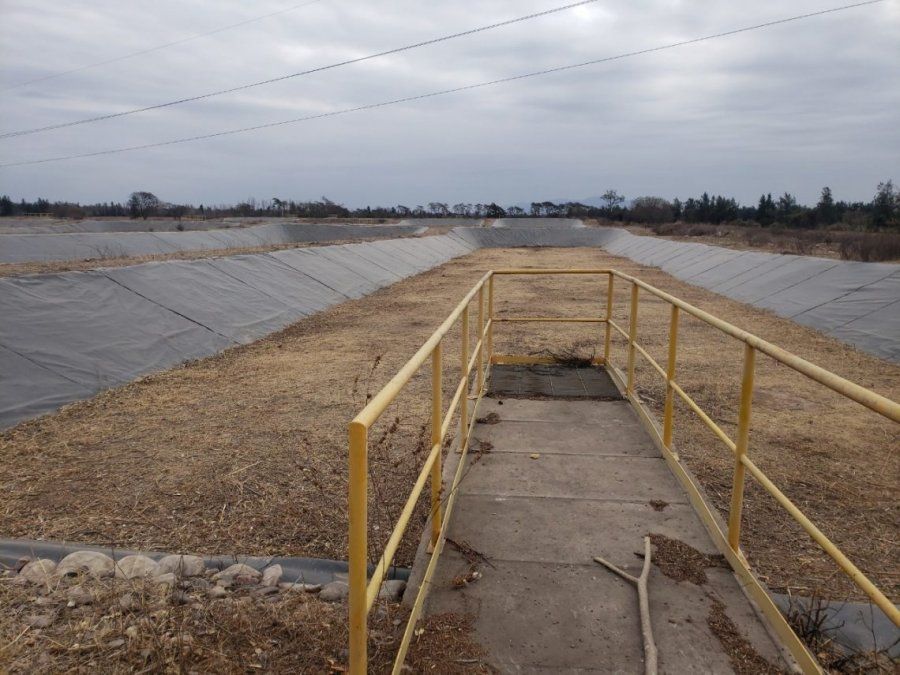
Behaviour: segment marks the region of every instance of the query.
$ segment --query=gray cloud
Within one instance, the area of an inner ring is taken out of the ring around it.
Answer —
[[[810,203],[826,183],[843,199],[869,199],[878,180],[900,177],[900,77],[900,5],[888,2],[723,39],[543,77],[370,111],[233,136],[123,154],[0,170],[0,193],[87,201],[122,199],[133,189],[149,189],[168,200],[216,203],[250,196],[308,198],[326,195],[349,205],[497,200],[511,204],[533,198],[583,198],[614,187],[630,195],[688,196],[706,190],[731,194],[748,203],[761,192],[788,190]],[[79,153],[164,140],[275,121],[423,93],[626,52],[833,6],[822,1],[733,3],[720,0],[609,1],[407,53],[200,102],[99,123],[0,141],[0,162]],[[468,1],[434,4],[401,0],[361,3],[356,0],[329,0],[161,51],[4,92],[0,97],[0,129],[10,131],[147,105],[334,62],[555,6],[553,2]],[[44,0],[2,0],[0,87],[184,37],[289,6],[292,2],[158,1],[151,4],[96,0],[70,5]]]

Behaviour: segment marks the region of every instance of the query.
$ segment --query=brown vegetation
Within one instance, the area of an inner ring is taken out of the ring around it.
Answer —
[[[160,672],[246,673],[251,672],[300,673],[347,672],[347,636],[346,605],[325,603],[312,594],[297,592],[263,596],[236,591],[229,598],[210,600],[203,591],[170,589],[144,580],[100,579],[63,579],[53,588],[14,584],[11,577],[0,577],[0,655],[5,673],[66,672],[103,672],[107,673]],[[406,663],[415,672],[455,673],[492,672],[481,660],[482,651],[470,638],[470,618],[444,614],[426,618],[420,627],[421,633],[412,640]],[[379,603],[370,620],[369,644],[370,672],[389,672],[403,633],[409,611],[398,605]],[[67,597],[76,583],[92,600],[84,604],[67,603]]]
[[[900,233],[832,230],[828,229],[795,229],[750,225],[691,223],[678,222],[641,226],[631,226],[626,228],[636,234],[657,236],[676,241],[688,241],[741,250],[757,250],[772,253],[782,253],[869,262],[900,261]]]
[[[7,496],[0,518],[2,536],[63,539],[132,548],[208,553],[287,554],[335,558],[346,557],[346,425],[371,393],[376,392],[419,346],[484,270],[494,267],[618,267],[896,400],[900,391],[900,369],[811,330],[593,249],[483,250],[364,298],[313,316],[259,342],[140,380],[0,434],[0,490]],[[900,595],[896,546],[889,535],[900,527],[900,510],[895,497],[900,466],[898,429],[767,359],[760,358],[750,451],[760,467],[892,597]],[[774,588],[825,589],[833,596],[859,597],[855,590],[777,504],[752,482],[748,483],[743,545],[753,565]],[[426,367],[412,382],[371,436],[376,440],[392,425],[397,430],[372,450],[370,515],[373,558],[380,552],[423,459],[430,377]],[[677,379],[727,432],[734,434],[741,346],[698,321],[683,320]],[[583,277],[568,279],[535,277],[497,279],[497,312],[596,314],[601,308],[605,281]],[[683,458],[701,480],[715,506],[724,512],[730,499],[733,458],[687,408],[677,406],[675,442]],[[595,326],[503,324],[497,330],[497,352],[535,353],[597,338]],[[664,360],[669,311],[664,303],[642,297],[638,339],[660,362]],[[662,411],[663,391],[659,377],[639,360],[638,391],[652,410]],[[445,347],[445,400],[449,400],[458,372],[458,333],[449,334]],[[427,511],[420,509],[399,553],[398,563],[409,563]],[[627,289],[619,283],[614,317],[625,322]],[[614,342],[614,363],[625,363],[621,339]]]

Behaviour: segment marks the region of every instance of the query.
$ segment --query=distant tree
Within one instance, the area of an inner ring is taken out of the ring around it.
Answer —
[[[284,216],[285,214],[286,203],[278,197],[272,197],[272,204],[273,208],[277,210],[281,216]]]
[[[454,205],[452,210],[455,215],[463,217],[467,217],[470,215],[472,207],[471,204],[463,203],[459,203]]]
[[[649,196],[634,198],[629,213],[629,219],[639,222],[646,223],[656,223],[671,222],[674,218],[673,204],[661,197]]]
[[[172,217],[176,220],[180,221],[186,213],[188,209],[188,207],[184,205],[174,204],[167,204],[166,207],[166,214]]]
[[[712,205],[713,201],[708,193],[704,192],[701,196],[698,205],[698,222],[710,222],[713,210]]]
[[[526,212],[520,207],[516,206],[512,206],[507,208],[506,212],[507,216],[512,217],[517,217],[524,216]]]
[[[615,209],[619,208],[625,202],[625,197],[621,195],[615,190],[609,189],[601,197],[601,199],[604,203],[607,213],[611,215]]]
[[[816,220],[819,224],[830,225],[837,221],[838,216],[834,201],[830,187],[825,186],[822,190],[819,201],[816,206]]]
[[[14,204],[7,194],[0,197],[0,217],[13,215],[14,211]]]
[[[876,228],[884,228],[890,226],[900,226],[900,191],[895,190],[893,184],[892,179],[878,184],[876,193],[872,202],[872,225]]]
[[[489,205],[485,207],[485,217],[490,218],[503,218],[506,214],[505,210],[493,202]]]
[[[778,198],[776,211],[778,221],[784,224],[788,223],[791,217],[797,208],[797,201],[795,197],[789,193],[785,192],[782,196]]]
[[[428,209],[431,214],[438,217],[445,217],[449,215],[449,209],[447,203],[431,202],[428,205]]]
[[[771,193],[761,195],[757,208],[755,218],[758,223],[763,226],[769,226],[775,222],[776,214],[776,208]]]
[[[132,193],[128,201],[129,211],[132,218],[142,218],[146,220],[149,216],[154,214],[160,205],[160,201],[153,193],[141,191]]]
[[[672,201],[673,215],[673,219],[677,221],[681,219],[683,214],[683,204],[680,199],[676,198]]]

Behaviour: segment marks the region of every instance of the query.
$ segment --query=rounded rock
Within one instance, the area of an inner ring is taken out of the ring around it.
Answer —
[[[345,600],[349,594],[349,586],[347,583],[340,581],[334,581],[323,586],[319,594],[320,599],[327,602],[340,602]]]
[[[177,577],[172,573],[167,573],[165,574],[161,574],[155,577],[153,580],[156,584],[163,585],[167,586],[171,588],[175,586],[177,582]]]
[[[46,559],[35,559],[26,564],[19,572],[19,576],[29,582],[36,584],[48,584],[57,567],[56,561]]]
[[[407,582],[402,580],[388,580],[383,583],[378,595],[379,599],[386,600],[390,602],[398,602],[401,600],[407,585]]]
[[[276,564],[266,568],[262,574],[260,584],[265,587],[273,587],[277,586],[283,574],[283,569],[281,565]]]
[[[107,577],[113,574],[115,563],[111,557],[99,552],[86,550],[73,552],[62,559],[56,569],[56,573],[59,577],[85,573],[93,577]]]
[[[93,603],[94,598],[93,595],[87,590],[83,589],[81,585],[77,585],[70,589],[67,594],[68,601],[67,606],[71,608]]]
[[[161,573],[173,573],[180,577],[185,577],[202,576],[206,572],[205,563],[202,557],[191,555],[168,555],[159,560],[159,565]]]
[[[225,578],[230,578],[235,585],[257,584],[261,577],[261,573],[257,570],[245,564],[237,563],[216,574],[212,579],[217,580]]]
[[[149,557],[142,555],[130,555],[122,558],[116,563],[115,572],[116,578],[125,579],[130,579],[150,577],[154,577],[159,575],[159,564]]]
[[[280,582],[278,585],[281,590],[287,592],[299,592],[316,593],[320,592],[322,588],[322,584],[309,584],[298,582]]]
[[[223,598],[229,595],[226,589],[220,586],[212,586],[207,592],[208,596],[212,599],[218,599]]]

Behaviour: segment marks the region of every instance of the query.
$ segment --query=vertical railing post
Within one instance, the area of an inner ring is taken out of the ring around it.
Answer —
[[[431,426],[431,448],[441,445],[442,409],[442,345],[439,341],[432,353],[432,403]],[[433,551],[437,545],[442,525],[441,499],[442,485],[441,451],[438,450],[431,472],[431,550]]]
[[[665,447],[672,451],[674,405],[674,390],[672,386],[675,376],[676,367],[679,309],[677,305],[672,305],[670,323],[668,358],[666,376],[666,390],[664,410],[663,441]]]
[[[731,506],[729,516],[728,542],[734,552],[739,554],[744,485],[745,468],[742,460],[748,450],[752,400],[754,384],[755,349],[747,343],[744,350],[744,358],[738,426],[735,455],[735,466]]]
[[[488,319],[490,323],[489,325],[487,339],[487,359],[489,366],[490,366],[493,355],[494,311],[494,276],[492,273],[488,281]]]
[[[468,415],[468,400],[469,384],[468,380],[469,342],[469,307],[467,304],[462,313],[461,324],[461,376],[463,384],[463,389],[460,404],[460,434],[459,451],[463,452],[467,445]]]
[[[639,288],[636,283],[632,283],[631,294],[630,312],[629,339],[627,366],[627,383],[626,392],[629,396],[634,394],[635,370],[635,343],[637,335],[637,326],[638,296]]]
[[[485,351],[484,336],[484,291],[483,284],[478,293],[478,327],[476,343],[481,342],[477,364],[477,384],[476,395],[480,396],[484,386],[484,355]]]
[[[611,337],[611,333],[612,327],[610,323],[612,319],[614,284],[614,276],[612,272],[608,272],[608,285],[607,292],[606,315],[604,346],[604,365],[608,366],[610,357]]]
[[[349,627],[349,652],[350,672],[354,675],[366,674],[367,664],[367,464],[367,451],[368,429],[363,423],[351,422],[349,430]]]

